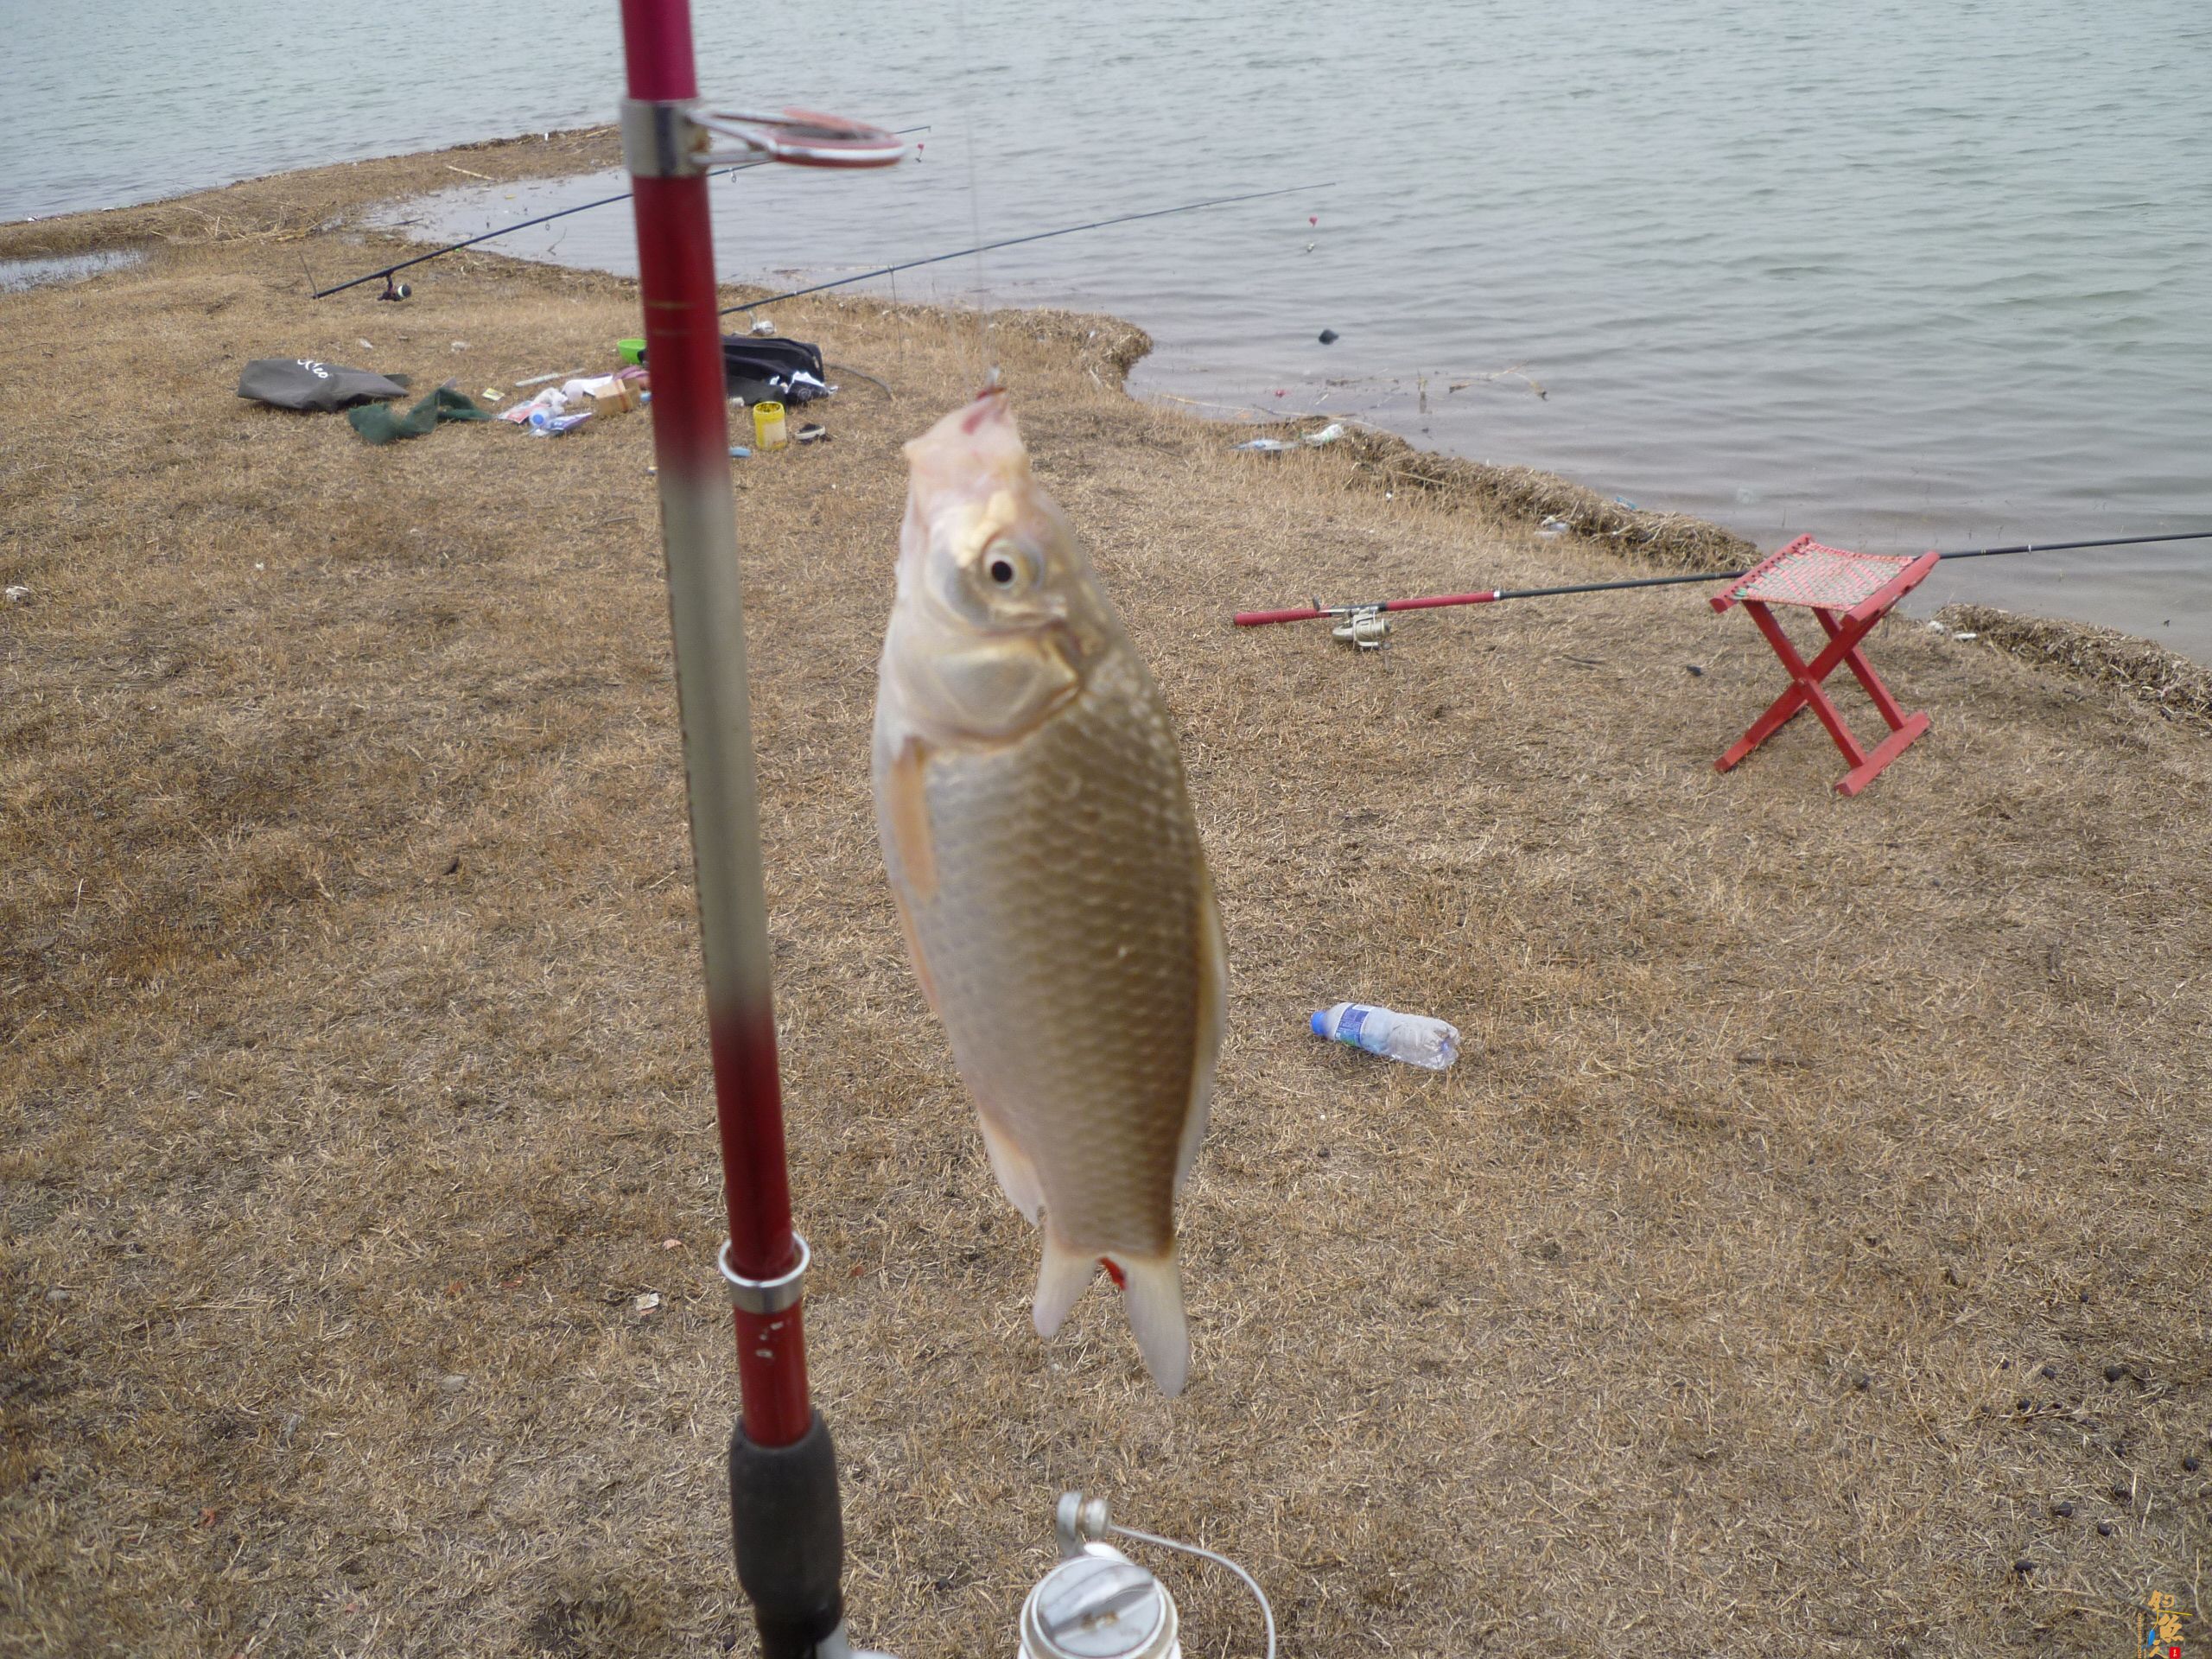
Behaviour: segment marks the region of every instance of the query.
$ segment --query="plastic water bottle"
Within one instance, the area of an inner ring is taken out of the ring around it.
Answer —
[[[1342,1002],[1312,1014],[1311,1027],[1316,1035],[1357,1046],[1368,1052],[1433,1070],[1446,1070],[1457,1059],[1460,1036],[1455,1027],[1440,1020],[1403,1014],[1371,1005]]]

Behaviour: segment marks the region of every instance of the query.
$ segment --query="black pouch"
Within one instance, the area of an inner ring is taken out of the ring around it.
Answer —
[[[721,340],[728,394],[749,404],[762,401],[779,401],[791,405],[802,404],[825,394],[826,373],[823,355],[817,345],[772,336],[727,335]],[[817,385],[793,378],[804,374]]]
[[[333,410],[405,395],[406,379],[303,359],[265,359],[249,361],[241,373],[236,395],[276,407],[298,410]]]

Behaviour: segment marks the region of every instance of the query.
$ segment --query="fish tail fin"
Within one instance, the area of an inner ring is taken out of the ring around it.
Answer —
[[[1113,1254],[1103,1258],[1124,1292],[1125,1312],[1147,1370],[1164,1395],[1173,1397],[1182,1392],[1189,1369],[1190,1346],[1178,1255],[1172,1247],[1164,1255],[1152,1257]]]
[[[1033,1309],[1033,1321],[1040,1337],[1053,1336],[1097,1270],[1100,1259],[1094,1254],[1077,1250],[1059,1241],[1052,1230],[1048,1216],[1044,1233],[1043,1257]]]
[[[1172,1398],[1180,1393],[1187,1377],[1190,1352],[1179,1260],[1173,1248],[1160,1256],[1082,1251],[1065,1243],[1053,1234],[1047,1213],[1044,1250],[1033,1315],[1039,1336],[1052,1337],[1102,1264],[1123,1291],[1125,1312],[1148,1373],[1163,1394]]]

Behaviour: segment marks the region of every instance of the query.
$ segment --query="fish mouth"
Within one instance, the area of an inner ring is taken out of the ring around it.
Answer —
[[[986,422],[996,415],[1001,418],[1010,420],[1010,404],[1004,387],[996,384],[994,372],[994,380],[978,390],[974,401],[961,415],[960,429],[966,435],[976,436]]]
[[[1011,399],[1002,389],[987,389],[969,404],[947,413],[926,431],[902,446],[910,470],[910,485],[918,498],[927,499],[945,493],[1020,487],[1029,481],[1028,461],[1012,410]]]

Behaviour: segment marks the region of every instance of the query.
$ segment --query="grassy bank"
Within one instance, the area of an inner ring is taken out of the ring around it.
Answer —
[[[1778,687],[1773,658],[1745,621],[1669,591],[1414,618],[1381,657],[1353,658],[1313,626],[1233,633],[1237,605],[1637,575],[1612,536],[1540,539],[1516,496],[1389,445],[1237,455],[1219,429],[1122,395],[1141,335],[1108,319],[1009,315],[993,332],[1039,472],[1084,534],[1176,712],[1226,920],[1233,1000],[1219,1102],[1183,1215],[1196,1354],[1188,1395],[1160,1402],[1100,1291],[1049,1345],[1026,1322],[1037,1243],[993,1189],[969,1107],[902,957],[867,803],[867,727],[910,437],[975,383],[973,321],[827,296],[774,315],[848,368],[824,444],[735,464],[798,1217],[816,1251],[809,1339],[846,1471],[855,1635],[914,1659],[1005,1649],[1064,1486],[1107,1492],[1124,1520],[1225,1550],[1270,1589],[1290,1654],[2113,1654],[2134,1642],[2129,1605],[2155,1588],[2196,1607],[2212,1522],[2212,747],[2199,725],[1986,647],[1891,623],[1872,655],[1933,730],[1860,798],[1834,798],[1835,751],[1802,721],[1726,779],[1710,763]],[[29,590],[0,609],[1,1651],[111,1654],[708,1654],[752,1643],[730,1573],[720,1455],[734,1409],[678,753],[646,418],[608,419],[549,442],[494,423],[375,450],[334,416],[286,416],[231,395],[246,359],[309,354],[479,390],[602,361],[638,315],[626,283],[480,256],[424,267],[405,306],[302,294],[397,245],[346,227],[368,201],[449,181],[454,152],[306,174],[0,235],[0,256],[147,245],[144,267],[0,301],[0,584]],[[1452,1018],[1467,1053],[1440,1079],[1316,1043],[1306,1013],[1349,995]],[[1256,1623],[1234,1586],[1166,1563],[1197,1653],[1257,1652]],[[473,171],[568,170],[605,137],[471,149]]]

